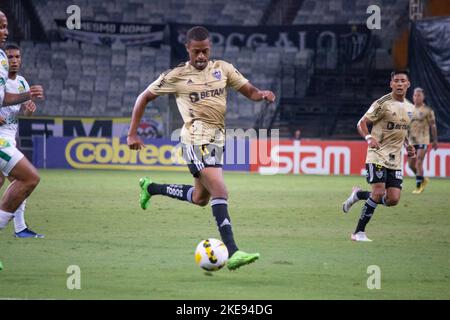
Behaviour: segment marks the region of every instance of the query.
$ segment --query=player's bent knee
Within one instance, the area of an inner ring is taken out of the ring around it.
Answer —
[[[399,199],[390,199],[388,202],[388,206],[395,206],[399,203]]]
[[[207,205],[209,202],[210,197],[209,193],[203,192],[197,192],[197,190],[195,190],[192,196],[192,203],[199,206],[203,207]]]
[[[209,197],[208,199],[204,198],[200,199],[198,199],[194,201],[195,204],[201,207],[202,207],[206,206],[209,202]]]

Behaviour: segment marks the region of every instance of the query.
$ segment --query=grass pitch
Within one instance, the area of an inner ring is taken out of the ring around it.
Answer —
[[[153,197],[150,210],[141,211],[138,201],[138,178],[147,173],[157,182],[193,184],[189,173],[164,172],[86,171],[41,170],[41,183],[28,201],[26,219],[31,228],[46,235],[46,239],[14,239],[12,224],[0,234],[0,259],[5,267],[0,273],[0,298],[37,299],[362,299],[450,299],[450,213],[449,180],[432,179],[422,195],[413,195],[414,180],[406,178],[400,204],[393,208],[378,207],[366,231],[374,243],[355,243],[348,239],[357,222],[362,202],[355,205],[347,216],[342,213],[341,204],[355,184],[367,187],[363,177],[285,176],[264,176],[240,173],[224,173],[230,196],[229,205],[236,241],[241,250],[261,253],[261,260],[233,272],[224,269],[214,273],[206,273],[194,264],[194,249],[202,238],[219,236],[210,207],[200,208],[187,203],[163,197]],[[67,289],[68,268],[71,264],[79,266],[81,271],[81,290]],[[377,265],[381,271],[381,289],[368,290],[368,266]]]

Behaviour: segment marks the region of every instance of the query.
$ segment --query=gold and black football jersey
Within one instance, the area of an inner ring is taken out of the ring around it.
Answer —
[[[148,90],[156,95],[170,94],[171,93],[175,95],[176,100],[179,111],[183,119],[184,123],[181,133],[181,142],[186,144],[199,145],[213,143],[219,146],[223,146],[225,142],[225,120],[227,89],[229,87],[238,90],[249,81],[231,64],[221,60],[211,60],[203,70],[199,70],[194,67],[188,62],[181,65],[164,73],[155,81],[149,85]]]
[[[409,137],[410,143],[414,145],[421,144],[430,144],[430,128],[431,124],[435,122],[435,118],[434,111],[429,107],[423,104],[422,106],[414,108],[413,119],[412,117],[411,127],[409,133]]]
[[[368,148],[366,162],[381,165],[389,169],[397,170],[401,170],[401,152],[404,141],[407,136],[414,110],[414,105],[405,99],[403,102],[393,99],[392,93],[386,95],[374,102],[364,116],[373,123],[371,134],[380,144],[380,149]]]

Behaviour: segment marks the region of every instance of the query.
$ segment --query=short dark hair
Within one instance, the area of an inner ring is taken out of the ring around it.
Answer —
[[[18,45],[14,44],[7,44],[4,49],[5,51],[8,50],[20,50],[20,47]]]
[[[209,39],[210,35],[208,30],[205,28],[201,26],[195,26],[188,30],[186,34],[186,43],[188,43],[192,40],[198,41],[202,41],[208,39]]]
[[[391,79],[393,79],[395,75],[400,74],[405,74],[408,78],[409,80],[409,71],[406,69],[403,69],[399,70],[395,70],[391,72]]]

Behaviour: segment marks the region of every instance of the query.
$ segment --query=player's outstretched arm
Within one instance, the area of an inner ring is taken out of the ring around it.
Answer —
[[[246,83],[246,84],[242,86],[239,90],[239,92],[251,100],[256,101],[266,100],[270,102],[274,102],[275,100],[275,95],[272,91],[264,90],[260,90],[255,87],[249,82]]]
[[[357,126],[357,128],[359,133],[367,142],[370,148],[372,148],[379,149],[380,147],[378,141],[370,135],[368,128],[368,124],[372,124],[370,120],[364,116],[358,121]]]
[[[30,87],[30,91],[18,94],[11,93],[9,92],[5,92],[5,94],[2,107],[19,104],[29,100],[36,101],[40,101],[44,100],[44,91],[43,87],[39,85],[35,85]]]
[[[137,134],[137,130],[138,128],[146,107],[148,103],[156,98],[157,96],[148,90],[144,90],[137,98],[133,109],[131,122],[127,138],[127,143],[130,149],[135,150],[139,150],[145,146],[142,141]]]
[[[5,107],[13,105],[20,104],[31,99],[31,96],[29,92],[22,93],[18,94],[16,94],[5,92],[5,94],[3,102],[2,107]]]

